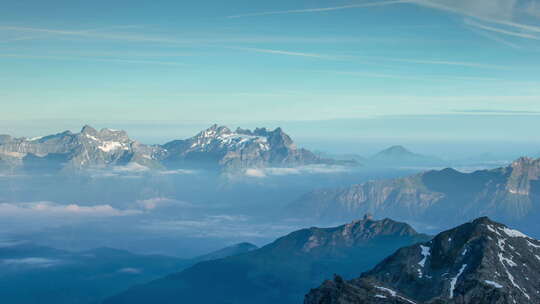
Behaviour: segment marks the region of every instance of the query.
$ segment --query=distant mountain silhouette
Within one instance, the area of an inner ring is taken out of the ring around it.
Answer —
[[[442,166],[446,163],[444,161],[435,157],[418,154],[412,152],[408,150],[402,146],[396,145],[379,152],[368,159],[367,164],[372,165],[370,166],[394,167],[417,166],[421,167],[426,166]]]
[[[458,224],[465,219],[471,219],[484,215],[540,233],[540,225],[537,220],[540,210],[534,206],[540,204],[540,159],[520,158],[507,167],[463,173],[450,168],[442,170],[433,170],[402,178],[372,181],[343,188],[316,190],[306,194],[290,205],[285,214],[301,214],[305,217],[331,221],[340,220],[349,220],[367,212],[379,217],[388,217],[440,227],[447,227]]]
[[[183,259],[172,257],[156,255],[141,255],[122,250],[110,248],[100,248],[79,252],[73,252],[21,242],[0,246],[0,297],[3,303],[16,304],[41,304],[45,303],[64,304],[94,304],[133,285],[145,283],[170,273],[184,269],[196,263],[246,252],[253,249],[254,245],[245,243],[236,245],[193,259]]]
[[[281,238],[266,246],[243,254],[221,259],[197,264],[183,271],[141,286],[136,286],[105,301],[106,304],[133,303],[189,303],[208,304],[231,303],[242,304],[299,303],[309,288],[315,287],[324,279],[336,272],[343,273],[347,276],[354,277],[373,266],[385,256],[402,246],[428,239],[425,235],[419,234],[408,225],[387,219],[377,221],[367,218],[334,228],[312,228],[299,230]]]
[[[163,145],[145,145],[129,138],[125,131],[108,129],[97,130],[89,126],[84,126],[79,133],[65,132],[37,138],[13,138],[8,135],[0,135],[0,170],[12,170],[22,168],[30,172],[52,172],[113,167],[118,166],[135,171],[142,171],[150,169],[179,168],[211,169],[231,171],[237,171],[249,168],[280,167],[293,167],[318,164],[353,164],[353,161],[336,160],[321,158],[308,150],[297,147],[289,135],[283,132],[281,128],[270,131],[265,128],[258,128],[252,131],[238,128],[235,132],[224,126],[215,125],[188,139],[171,141]]]

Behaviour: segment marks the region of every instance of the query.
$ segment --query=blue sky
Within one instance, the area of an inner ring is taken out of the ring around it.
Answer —
[[[279,121],[307,121],[365,119],[425,115],[461,115],[465,120],[480,115],[537,116],[540,107],[540,0],[470,0],[262,1],[36,1],[4,2],[0,14],[0,99],[2,103],[0,121],[11,122],[10,126],[27,125],[29,120],[42,128],[63,127],[68,120],[73,126],[95,121],[111,125],[139,121],[164,123],[208,124],[213,122],[248,125]],[[455,132],[467,138],[467,130],[458,126]],[[532,139],[532,132],[520,137],[525,141]],[[501,127],[495,119],[492,128]],[[18,132],[15,126],[6,131]]]

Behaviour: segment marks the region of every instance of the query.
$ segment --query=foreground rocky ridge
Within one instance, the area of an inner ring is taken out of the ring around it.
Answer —
[[[368,217],[334,228],[313,228],[299,230],[287,235],[264,247],[239,255],[223,259],[200,263],[183,271],[141,286],[136,286],[103,302],[108,304],[129,303],[197,303],[201,304],[230,303],[244,304],[299,303],[306,292],[337,271],[351,278],[370,268],[383,258],[400,247],[430,238],[418,233],[408,225],[387,219],[376,221]]]
[[[347,281],[338,276],[331,281],[327,281],[320,287],[312,290],[305,297],[305,304],[402,303],[434,303],[461,304],[474,303],[492,304],[515,303],[540,303],[540,241],[531,238],[517,231],[484,217],[439,234],[429,242],[422,243],[400,249],[369,271],[362,274],[359,278]]]

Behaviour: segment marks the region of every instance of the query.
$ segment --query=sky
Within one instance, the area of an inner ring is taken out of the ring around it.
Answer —
[[[302,126],[298,136],[308,139],[327,132],[327,125],[349,139],[360,133],[365,137],[396,138],[406,140],[432,139],[449,136],[454,139],[473,140],[484,137],[494,140],[511,139],[525,142],[540,139],[533,128],[540,109],[540,0],[414,0],[208,1],[45,1],[5,1],[0,12],[0,133],[35,135],[54,129],[75,128],[89,122],[104,127],[129,126],[144,139],[155,141],[163,139],[145,135],[144,127],[169,126],[164,137],[185,136],[201,126],[216,122],[235,125]],[[418,117],[448,121],[432,130],[428,124],[418,124]],[[352,120],[360,123],[343,129],[334,126],[349,125]],[[474,130],[476,121],[482,121],[481,131]],[[365,130],[385,126],[384,130]]]

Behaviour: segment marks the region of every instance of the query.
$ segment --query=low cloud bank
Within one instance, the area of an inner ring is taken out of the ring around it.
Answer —
[[[33,216],[41,217],[45,216],[52,217],[74,216],[95,217],[101,217],[124,216],[142,213],[138,210],[119,210],[107,204],[105,205],[83,206],[75,204],[64,205],[46,201],[42,202],[18,203],[0,203],[0,218],[6,217]]]
[[[128,268],[123,268],[118,270],[119,273],[130,274],[134,275],[142,273],[142,270],[137,268],[131,267],[126,267]]]
[[[0,263],[7,266],[24,267],[39,268],[43,268],[50,267],[58,265],[62,263],[62,261],[54,259],[45,258],[39,257],[26,257],[28,258],[12,259],[6,259],[0,260]]]
[[[351,169],[345,166],[325,165],[312,165],[308,166],[304,166],[292,168],[251,168],[244,171],[245,176],[257,178],[262,178],[274,176],[300,175],[305,174],[334,174],[347,172]]]
[[[289,223],[273,223],[267,222],[265,223],[244,215],[224,214],[204,216],[200,218],[171,220],[156,220],[146,221],[141,228],[147,231],[152,232],[174,234],[196,238],[239,238],[243,239],[275,237],[283,235],[300,228],[296,225]]]
[[[191,208],[196,206],[191,203],[187,202],[163,197],[157,197],[153,198],[142,200],[137,201],[136,204],[141,208],[147,211],[149,211],[163,207],[168,207],[172,206],[179,207],[184,207]]]

